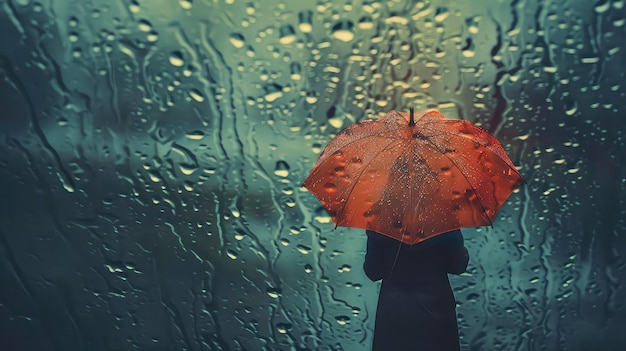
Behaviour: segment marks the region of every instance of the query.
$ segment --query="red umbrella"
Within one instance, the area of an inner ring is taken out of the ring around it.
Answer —
[[[410,113],[391,111],[378,120],[353,124],[339,133],[325,148],[303,184],[323,205],[336,225],[372,230],[409,244],[414,244],[436,235],[460,228],[492,225],[498,211],[510,194],[524,181],[500,143],[491,133],[467,121],[448,119],[437,111],[425,111],[414,116],[412,108]]]

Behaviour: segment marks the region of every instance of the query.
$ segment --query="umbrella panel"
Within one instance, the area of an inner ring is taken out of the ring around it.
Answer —
[[[513,190],[522,180],[512,163],[495,137],[483,129],[465,121],[447,120],[439,113],[432,111],[424,113],[414,126],[407,126],[407,115],[392,111],[381,120],[364,122],[350,126],[329,143],[304,183],[326,208],[336,225],[354,227],[372,230],[405,242],[413,244],[440,233],[459,228],[492,224],[498,210]]]

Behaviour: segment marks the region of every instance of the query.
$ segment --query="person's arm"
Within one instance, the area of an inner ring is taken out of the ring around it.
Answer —
[[[389,253],[396,251],[388,249],[390,239],[380,234],[371,231],[367,231],[367,249],[363,266],[366,275],[370,280],[375,281],[385,278],[389,275],[391,268],[391,264],[393,264],[393,258],[389,258]]]
[[[460,274],[466,271],[468,265],[469,259],[469,254],[468,250],[464,246],[464,242],[463,237],[460,230],[455,231],[447,234],[450,241],[450,244],[447,250],[446,264],[447,272],[453,274]]]

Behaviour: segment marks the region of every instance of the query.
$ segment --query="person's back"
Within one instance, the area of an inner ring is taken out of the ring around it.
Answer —
[[[373,350],[413,350],[454,351],[459,350],[459,342],[455,307],[456,303],[447,277],[448,273],[459,274],[465,271],[469,259],[460,230],[457,230],[436,236],[416,245],[407,245],[380,234],[368,231],[368,240],[364,266],[365,273],[372,281],[383,280],[379,298],[376,316]]]

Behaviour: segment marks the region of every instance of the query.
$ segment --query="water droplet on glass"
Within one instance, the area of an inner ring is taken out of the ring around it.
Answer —
[[[289,173],[289,166],[286,162],[281,160],[276,162],[274,174],[277,176],[285,178],[286,177],[288,177]]]
[[[188,10],[192,8],[192,0],[179,0],[179,4],[183,9]]]
[[[297,249],[300,253],[305,254],[305,255],[310,253],[311,252],[311,248],[304,245],[299,245],[298,244]]]
[[[403,26],[407,25],[409,22],[408,18],[401,16],[397,15],[393,15],[385,19],[385,23],[390,24],[402,25]]]
[[[236,48],[243,48],[245,44],[244,38],[243,35],[242,35],[238,33],[232,33],[230,37],[230,43]]]
[[[327,193],[335,193],[337,190],[337,188],[335,184],[330,182],[325,184],[324,185],[324,191]]]
[[[280,297],[280,291],[277,289],[272,287],[268,287],[266,290],[267,295],[271,297],[271,298],[275,298],[275,299]]]
[[[279,33],[280,37],[279,38],[279,42],[284,45],[286,45],[290,44],[294,42],[296,38],[295,31],[291,25],[287,24],[280,26]]]
[[[138,21],[138,27],[140,31],[144,32],[148,32],[152,31],[152,26],[150,22],[146,20],[143,19]]]
[[[179,163],[179,168],[182,174],[186,175],[190,175],[194,173],[198,168],[198,166],[194,164],[181,163],[180,165]]]
[[[68,37],[69,41],[74,43],[79,41],[79,34],[75,32],[71,32]]]
[[[267,102],[273,102],[283,96],[283,93],[280,91],[274,91],[276,92],[271,92],[265,95],[265,97],[264,97]]]
[[[196,89],[191,89],[189,92],[189,96],[194,100],[198,102],[202,102],[204,101],[204,97],[202,93]]]
[[[300,80],[302,77],[301,71],[301,67],[300,63],[296,62],[293,62],[290,66],[291,72],[291,76],[290,76],[292,80]]]
[[[264,87],[266,92],[265,99],[268,102],[273,102],[282,97],[283,95],[283,88],[281,85],[274,83],[270,83],[272,84],[269,84]]]
[[[325,224],[333,222],[331,218],[328,214],[324,208],[325,207],[318,207],[317,211],[316,209],[314,220],[318,222],[318,223]]]
[[[442,22],[446,20],[444,19],[447,19],[450,14],[450,13],[446,7],[438,7],[435,14],[434,19],[437,22]]]
[[[475,56],[475,53],[474,44],[472,40],[468,38],[466,41],[466,45],[462,48],[462,53],[464,57],[470,58]]]
[[[185,62],[184,61],[182,53],[179,51],[175,51],[170,54],[169,61],[173,66],[179,67],[183,66]]]
[[[565,114],[569,116],[571,116],[575,115],[578,109],[578,104],[577,100],[568,98],[563,101],[565,109]]]
[[[363,30],[367,30],[375,28],[374,27],[373,19],[369,16],[365,16],[361,18],[358,23],[358,27]]]
[[[346,316],[338,316],[334,319],[336,319],[336,322],[340,325],[345,325],[349,323],[350,323],[350,317]]]
[[[606,12],[610,9],[611,5],[611,1],[606,0],[603,3],[599,1],[597,5],[594,7],[594,11],[599,14]]]
[[[304,12],[300,12],[298,16],[299,20],[299,25],[298,27],[300,31],[304,33],[308,33],[312,32],[312,15],[313,17],[312,11],[302,11]]]
[[[355,36],[354,30],[354,26],[352,22],[348,20],[344,20],[339,22],[332,27],[331,32],[332,37],[343,42],[348,42],[353,40]]]
[[[202,140],[205,136],[204,132],[199,130],[198,130],[187,133],[186,136],[187,138],[193,140]]]
[[[292,325],[287,323],[281,323],[277,324],[277,331],[282,334],[286,334],[292,327]]]
[[[338,268],[338,272],[341,273],[346,272],[350,272],[352,267],[349,265],[344,264],[343,266],[342,264],[342,266]]]
[[[317,95],[313,92],[307,92],[305,97],[305,101],[310,104],[315,104],[318,100],[318,99]]]

